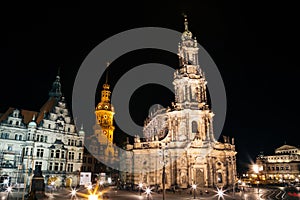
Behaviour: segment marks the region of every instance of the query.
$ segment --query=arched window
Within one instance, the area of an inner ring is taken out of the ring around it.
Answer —
[[[223,182],[222,178],[222,174],[220,173],[218,173],[217,176],[217,181],[218,183],[222,183]]]
[[[192,121],[192,133],[196,133],[198,129],[198,126],[196,121]]]
[[[56,150],[56,154],[55,157],[58,158],[59,158],[60,154],[60,150]]]
[[[16,141],[18,139],[18,135],[16,133],[15,138]]]

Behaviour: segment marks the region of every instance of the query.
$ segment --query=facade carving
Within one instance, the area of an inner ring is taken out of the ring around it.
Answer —
[[[198,44],[196,38],[192,38],[192,34],[188,29],[188,23],[185,18],[185,30],[182,35],[181,40],[178,46],[179,68],[174,73],[174,78],[173,83],[175,91],[175,102],[172,102],[172,106],[167,108],[159,107],[152,112],[145,121],[143,132],[143,139],[138,136],[134,138],[134,144],[127,144],[127,151],[123,156],[125,164],[121,166],[121,172],[130,169],[130,172],[124,173],[122,177],[126,183],[131,183],[135,185],[142,183],[150,185],[162,186],[163,165],[165,165],[165,185],[167,189],[176,186],[183,188],[187,188],[196,183],[200,187],[220,186],[219,187],[234,185],[236,179],[236,153],[233,138],[231,142],[227,136],[223,144],[215,140],[213,129],[213,118],[214,114],[209,107],[207,100],[207,94],[206,81],[204,73],[200,67],[198,59]]]

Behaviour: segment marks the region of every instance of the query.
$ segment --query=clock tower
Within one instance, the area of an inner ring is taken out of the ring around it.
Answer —
[[[99,134],[106,137],[106,141],[102,141],[98,138],[102,144],[105,143],[110,145],[113,144],[113,135],[115,127],[114,127],[113,123],[114,109],[111,103],[110,102],[110,94],[111,96],[110,86],[107,82],[107,78],[105,84],[103,84],[103,89],[101,92],[101,100],[98,104],[95,110],[95,114],[97,119],[97,123],[101,128],[101,130],[102,134]]]

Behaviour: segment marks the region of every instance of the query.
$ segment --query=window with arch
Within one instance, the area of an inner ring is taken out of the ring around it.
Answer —
[[[218,183],[222,183],[223,182],[222,178],[222,174],[220,173],[218,173],[217,176],[217,181]]]
[[[196,121],[192,121],[192,133],[196,133],[198,129],[198,125]]]
[[[58,158],[59,158],[60,154],[60,150],[56,150],[56,152],[55,157]]]

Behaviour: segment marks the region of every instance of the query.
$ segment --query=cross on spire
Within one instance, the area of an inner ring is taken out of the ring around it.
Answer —
[[[106,65],[106,82],[105,82],[107,85],[108,81],[108,68],[110,64],[110,62],[107,62]]]

